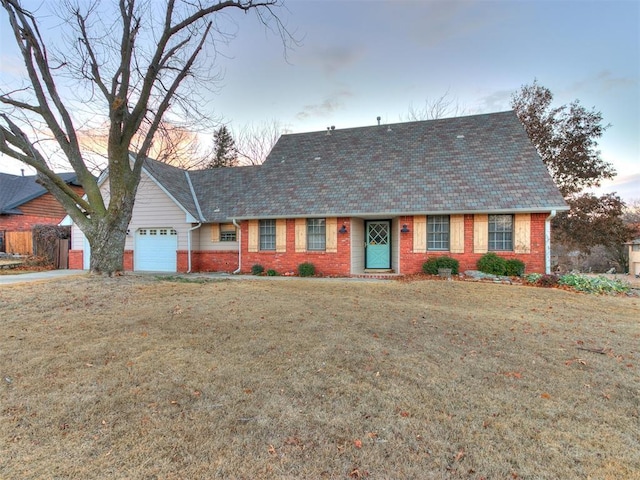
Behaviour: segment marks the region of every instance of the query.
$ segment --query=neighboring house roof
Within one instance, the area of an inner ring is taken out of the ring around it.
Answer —
[[[188,171],[183,179],[174,168],[151,161],[148,170],[184,208],[203,221],[214,222],[232,219],[323,216],[375,216],[394,215],[506,212],[540,212],[569,209],[514,112],[509,112],[317,132],[282,135],[262,166]]]
[[[0,173],[0,214],[12,214],[21,215],[22,211],[18,207],[47,193],[47,190],[41,185],[36,182],[38,175],[24,176],[20,176],[3,173]],[[67,184],[76,184],[76,174],[72,172],[58,174]]]

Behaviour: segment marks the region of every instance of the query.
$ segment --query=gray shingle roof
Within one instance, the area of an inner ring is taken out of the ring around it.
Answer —
[[[569,209],[513,111],[481,115],[338,130],[285,135],[281,137],[262,166],[192,171],[188,173],[205,221],[222,221],[230,219],[309,216],[376,216],[412,214],[503,212],[539,212]],[[187,209],[197,208],[175,172],[169,170],[157,177]]]
[[[186,211],[190,213],[196,219],[200,217],[187,177],[187,172],[179,168],[148,158],[144,162],[144,167]]]
[[[0,173],[0,214],[22,214],[19,207],[24,204],[47,193],[47,190],[41,185],[36,183],[37,175],[24,176],[20,176],[3,173]],[[76,180],[76,174],[72,172],[70,173],[59,173],[60,177],[67,183],[71,184],[75,184]]]

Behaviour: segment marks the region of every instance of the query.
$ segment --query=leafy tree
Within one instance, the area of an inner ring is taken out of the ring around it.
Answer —
[[[512,106],[570,208],[568,212],[560,212],[553,221],[554,239],[574,248],[588,252],[594,245],[602,245],[612,248],[620,245],[629,239],[630,232],[621,219],[625,203],[616,194],[607,194],[600,197],[582,191],[587,188],[600,186],[602,180],[613,178],[616,173],[612,165],[602,158],[598,149],[598,140],[609,126],[602,123],[602,113],[584,108],[577,99],[570,104],[557,107],[552,106],[553,96],[550,90],[534,81],[532,85],[522,87],[512,98]]]
[[[193,122],[206,120],[191,89],[195,81],[212,80],[212,65],[199,60],[206,44],[214,46],[216,37],[227,41],[230,34],[216,29],[218,15],[236,11],[255,13],[264,25],[277,31],[286,45],[293,40],[284,25],[274,12],[282,0],[229,0],[209,2],[180,0],[167,0],[161,4],[154,2],[151,14],[148,1],[124,0],[105,2],[52,2],[43,4],[37,15],[24,8],[19,0],[0,0],[5,13],[3,20],[12,33],[23,61],[26,73],[25,84],[0,89],[0,152],[34,167],[42,184],[51,192],[86,236],[91,248],[91,271],[111,275],[122,270],[125,240],[144,161],[165,118],[189,119]],[[80,140],[82,127],[90,118],[97,118],[108,127],[107,150],[108,190],[105,201]],[[80,197],[53,171],[51,156],[56,149],[75,172],[87,198]],[[41,28],[38,16],[51,4],[65,15],[57,29]],[[140,131],[144,132],[135,152],[129,154]],[[56,148],[44,146],[43,134]],[[56,35],[46,39],[45,34]]]
[[[208,165],[208,168],[230,167],[238,165],[238,154],[233,137],[225,125],[221,125],[214,133],[214,149],[212,158]]]

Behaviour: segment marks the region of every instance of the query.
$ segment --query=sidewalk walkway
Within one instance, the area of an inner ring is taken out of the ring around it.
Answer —
[[[5,285],[10,285],[14,284],[35,282],[74,276],[83,275],[87,273],[85,270],[50,270],[46,271],[21,274],[0,275],[0,286]]]

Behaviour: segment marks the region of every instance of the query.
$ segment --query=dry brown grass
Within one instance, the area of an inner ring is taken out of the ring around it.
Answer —
[[[263,479],[326,478],[413,479],[470,478],[603,479],[640,478],[640,298],[591,296],[538,288],[444,281],[370,282],[281,279],[184,283],[130,275],[117,279],[87,278],[5,287],[0,291],[1,363],[0,479]],[[604,354],[582,349],[604,349]]]

